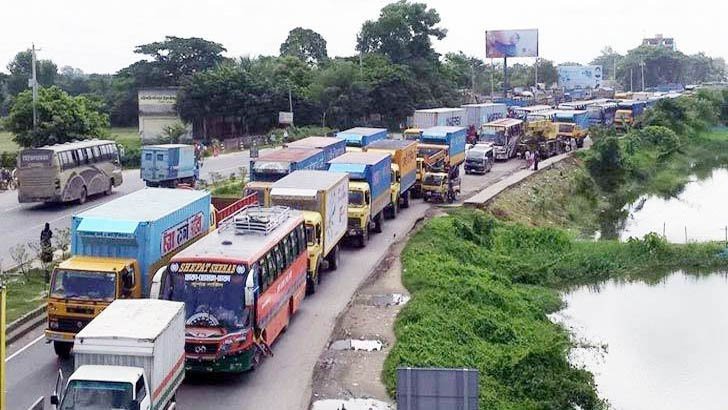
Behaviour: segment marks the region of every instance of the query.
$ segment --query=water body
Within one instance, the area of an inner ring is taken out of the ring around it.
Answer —
[[[675,243],[685,243],[686,237],[689,242],[714,240],[719,241],[726,241],[726,229],[728,222],[728,169],[715,169],[709,177],[701,180],[695,180],[687,184],[682,192],[675,198],[665,199],[654,196],[645,196],[629,207],[630,213],[620,234],[620,239],[625,240],[631,236],[639,238],[651,232],[665,235],[668,241]]]
[[[644,409],[681,410],[685,409],[720,410],[728,408],[728,396],[724,394],[728,381],[728,296],[728,274],[697,276],[677,272],[666,277],[659,284],[607,282],[596,286],[579,288],[565,295],[567,308],[553,315],[552,320],[564,324],[582,346],[572,350],[570,359],[576,366],[583,366],[594,374],[600,397],[607,399],[614,410],[640,410]]]

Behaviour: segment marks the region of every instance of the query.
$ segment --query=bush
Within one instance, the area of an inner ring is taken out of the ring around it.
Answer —
[[[17,159],[18,151],[3,151],[0,155],[0,167],[5,168],[12,169],[17,167]]]
[[[134,147],[130,148],[131,147],[124,147],[124,154],[121,158],[121,163],[124,168],[139,168],[141,163],[141,148]]]

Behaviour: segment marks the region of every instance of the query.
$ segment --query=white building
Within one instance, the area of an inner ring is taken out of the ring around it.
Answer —
[[[139,132],[143,144],[154,143],[158,142],[163,135],[164,128],[181,121],[175,109],[176,100],[178,91],[178,87],[167,87],[163,88],[154,88],[140,89],[138,94],[139,112]],[[183,136],[181,140],[191,139],[191,128],[187,126],[188,131],[187,135]]]

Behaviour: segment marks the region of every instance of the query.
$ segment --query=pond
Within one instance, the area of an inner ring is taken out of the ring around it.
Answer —
[[[728,221],[728,169],[715,169],[708,178],[690,181],[676,198],[665,199],[655,196],[645,196],[629,207],[629,215],[620,234],[620,239],[625,240],[631,236],[641,238],[647,233],[654,232],[665,236],[668,241],[675,243],[685,243],[686,237],[689,242],[714,240],[726,242]]]
[[[620,410],[649,409],[674,410],[690,409],[715,410],[728,408],[728,397],[724,394],[728,379],[728,351],[726,344],[728,337],[728,276],[724,274],[697,276],[676,272],[655,284],[639,282],[628,283],[611,281],[595,286],[581,287],[564,295],[567,305],[565,309],[552,315],[553,320],[566,326],[579,346],[571,351],[570,359],[575,365],[584,367],[594,374],[599,395],[610,402],[611,408]]]

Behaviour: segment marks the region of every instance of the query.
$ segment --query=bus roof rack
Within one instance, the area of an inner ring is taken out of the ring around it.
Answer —
[[[235,233],[241,235],[255,232],[268,234],[274,230],[289,218],[291,211],[289,207],[279,206],[275,206],[266,208],[259,206],[252,206],[236,214],[233,219],[233,224],[235,228]]]

